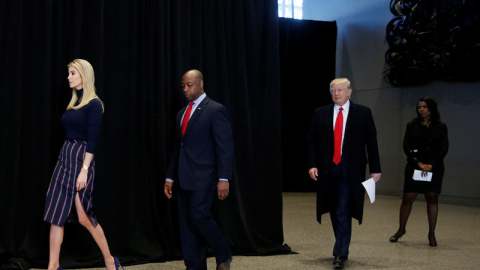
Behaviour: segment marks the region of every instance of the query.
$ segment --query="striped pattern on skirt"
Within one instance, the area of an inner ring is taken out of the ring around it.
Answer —
[[[76,183],[77,177],[80,172],[85,155],[86,143],[87,142],[73,139],[66,139],[64,144],[61,149],[57,163],[47,191],[44,214],[44,221],[63,227],[66,221],[78,222],[75,217],[70,217],[71,210],[74,205],[75,196],[78,192],[84,211],[96,227],[98,223],[95,216],[92,211],[92,195],[94,183],[95,167],[95,163],[93,159],[88,170],[87,184],[85,188],[80,191],[76,192]]]

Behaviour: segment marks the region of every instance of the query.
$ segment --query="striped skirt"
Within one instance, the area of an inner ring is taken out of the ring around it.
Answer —
[[[75,208],[75,197],[78,192],[81,203],[86,214],[96,227],[97,223],[95,216],[92,211],[92,195],[94,183],[95,167],[95,163],[93,159],[88,170],[87,184],[85,188],[77,192],[76,187],[76,183],[77,177],[80,172],[83,162],[85,156],[86,142],[72,139],[67,139],[61,149],[57,163],[47,191],[44,214],[44,221],[63,227],[66,221],[78,222],[77,216],[70,215],[73,206]]]

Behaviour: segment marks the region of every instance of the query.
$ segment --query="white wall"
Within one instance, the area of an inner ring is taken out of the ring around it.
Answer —
[[[355,91],[352,96],[352,100],[370,107],[373,111],[377,127],[383,175],[382,180],[377,186],[379,194],[400,195],[403,189],[403,172],[406,157],[401,148],[406,125],[415,115],[415,106],[419,98],[426,95],[433,97],[438,103],[442,119],[447,125],[449,129],[450,150],[445,159],[446,168],[441,197],[441,201],[476,205],[480,205],[480,159],[478,153],[480,149],[480,83],[450,83],[439,81],[416,87],[394,87],[384,82],[382,75],[387,66],[384,56],[388,46],[385,39],[386,25],[393,17],[389,9],[389,0],[370,0],[366,1],[350,0],[304,0],[304,19],[323,21],[336,21],[338,29],[337,40],[337,56],[336,76],[349,78]]]

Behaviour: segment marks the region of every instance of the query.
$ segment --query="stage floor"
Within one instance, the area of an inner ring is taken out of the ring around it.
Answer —
[[[407,226],[407,233],[396,243],[391,243],[387,240],[396,232],[398,225],[400,198],[378,196],[374,204],[370,204],[366,197],[364,219],[362,226],[354,219],[353,226],[353,232],[349,258],[346,264],[347,269],[478,269],[480,265],[480,208],[440,203],[436,234],[438,247],[429,247],[427,238],[428,225],[425,201],[419,199],[415,202]],[[296,270],[317,269],[332,269],[332,252],[334,241],[329,215],[324,215],[321,225],[316,222],[315,213],[315,193],[284,193],[283,210],[285,244],[289,245],[296,254],[269,256],[234,256],[231,269],[292,269]],[[170,261],[170,262],[129,266],[125,266],[125,270],[184,269],[183,261]],[[215,269],[215,258],[208,258],[209,269]],[[106,268],[90,268],[90,270],[98,270]]]

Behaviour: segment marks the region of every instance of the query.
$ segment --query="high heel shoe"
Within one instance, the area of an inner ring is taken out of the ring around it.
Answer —
[[[116,270],[119,270],[120,268],[124,270],[123,266],[121,266],[120,261],[119,262],[118,258],[114,257],[114,261],[115,267]]]
[[[391,242],[397,242],[399,238],[400,239],[406,232],[406,230],[400,230],[396,232],[389,240]]]
[[[429,234],[428,237],[429,241],[429,245],[433,247],[436,247],[437,246],[437,242],[434,234]]]
[[[63,268],[59,266],[57,270],[63,270]]]

